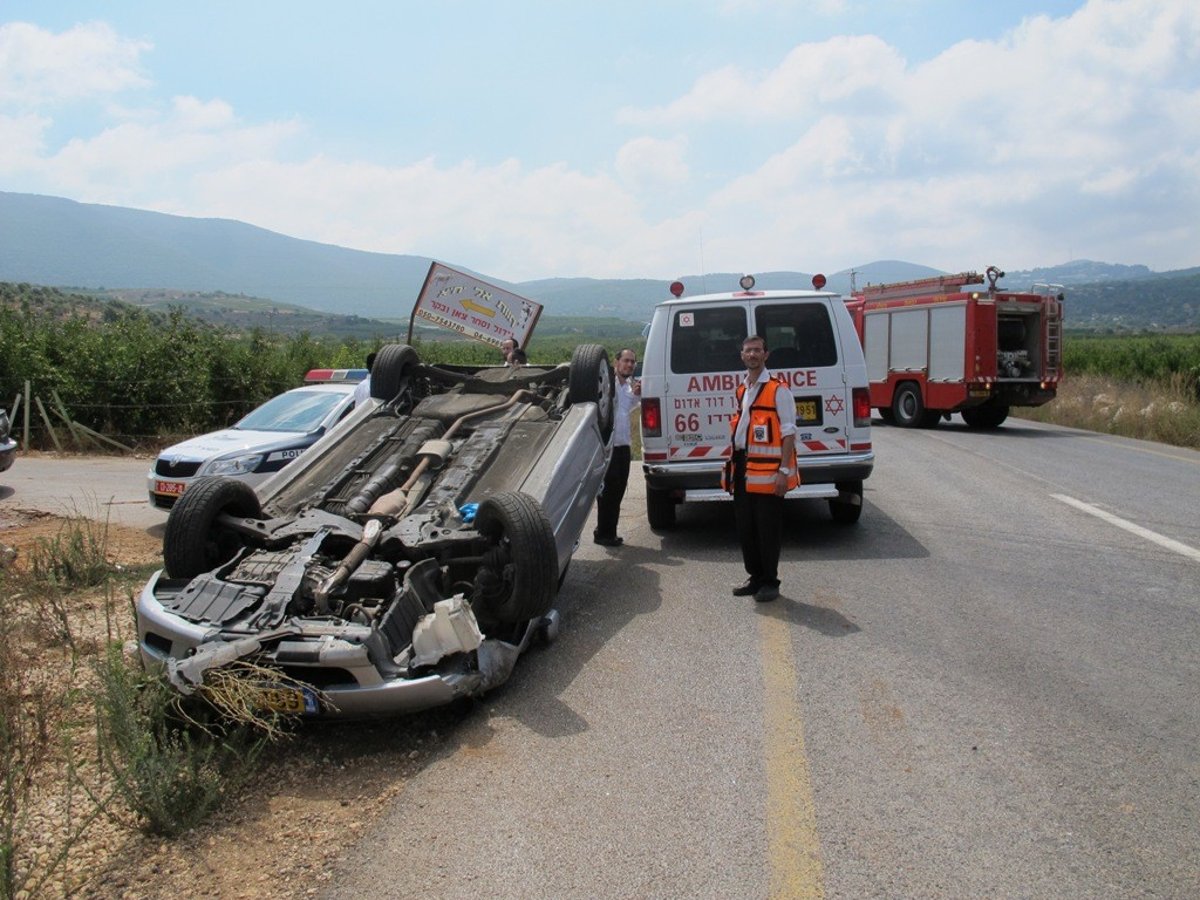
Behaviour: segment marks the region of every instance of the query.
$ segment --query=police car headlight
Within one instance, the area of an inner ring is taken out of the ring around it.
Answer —
[[[261,463],[264,457],[262,453],[216,460],[206,467],[205,474],[214,475],[242,475],[254,472]]]

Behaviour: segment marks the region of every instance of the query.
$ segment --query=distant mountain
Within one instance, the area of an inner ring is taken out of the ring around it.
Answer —
[[[1144,265],[1127,265],[1111,264],[1086,260],[1076,260],[1054,267],[1008,272],[1004,283],[1010,286],[1022,286],[1026,283],[1047,283],[1060,284],[1065,286],[1117,281],[1130,281],[1152,277],[1156,274]]]
[[[221,294],[260,298],[269,303],[288,304],[331,315],[406,322],[432,260],[425,257],[364,252],[290,237],[232,220],[191,218],[36,195],[0,192],[0,280],[94,291],[108,289],[177,292],[184,306],[188,295]],[[1094,328],[1200,328],[1196,311],[1199,269],[1157,274],[1145,267],[1077,260],[1058,266],[1009,272],[1000,285],[1022,290],[1039,281],[1067,286],[1070,324]],[[647,322],[655,304],[669,297],[669,279],[548,278],[511,284],[483,274],[484,278],[544,304],[548,316],[613,317],[633,322]],[[826,275],[827,289],[847,295],[855,287],[946,274],[934,268],[896,260],[881,260]],[[736,289],[741,272],[682,276],[686,295]],[[809,287],[813,273],[778,271],[754,273],[759,289]],[[346,322],[347,331],[376,327],[372,323]],[[441,260],[459,269],[467,268],[450,260]]]
[[[231,220],[189,218],[126,208],[79,203],[54,197],[0,192],[0,281],[87,288],[165,288],[201,292],[220,291],[276,300],[330,313],[407,318],[431,261],[423,257],[370,253],[297,239]]]

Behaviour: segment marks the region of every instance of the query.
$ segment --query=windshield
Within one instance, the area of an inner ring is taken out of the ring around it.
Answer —
[[[279,395],[251,412],[232,427],[241,430],[272,431],[309,433],[318,428],[330,412],[345,398],[345,394],[326,391],[295,390]]]

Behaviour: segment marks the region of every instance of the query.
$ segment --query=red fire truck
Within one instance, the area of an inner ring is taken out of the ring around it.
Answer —
[[[1063,292],[1059,285],[1036,285],[1028,292],[1007,291],[996,284],[1005,274],[994,266],[987,268],[987,290],[978,289],[985,279],[974,271],[892,284],[873,285],[854,291],[848,305],[864,350],[871,402],[886,423],[909,427],[931,427],[957,411],[970,428],[994,429],[1004,421],[1013,406],[1039,406],[1054,398],[1062,372]]]

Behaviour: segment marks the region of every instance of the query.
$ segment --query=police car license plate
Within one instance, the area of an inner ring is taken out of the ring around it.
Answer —
[[[814,398],[806,398],[795,400],[797,422],[801,424],[811,424],[819,422],[818,399]]]
[[[155,485],[155,493],[178,496],[182,494],[187,486],[183,482],[156,480]]]
[[[308,688],[272,685],[258,687],[254,701],[261,709],[286,715],[316,715],[319,711],[319,702],[315,692]]]

